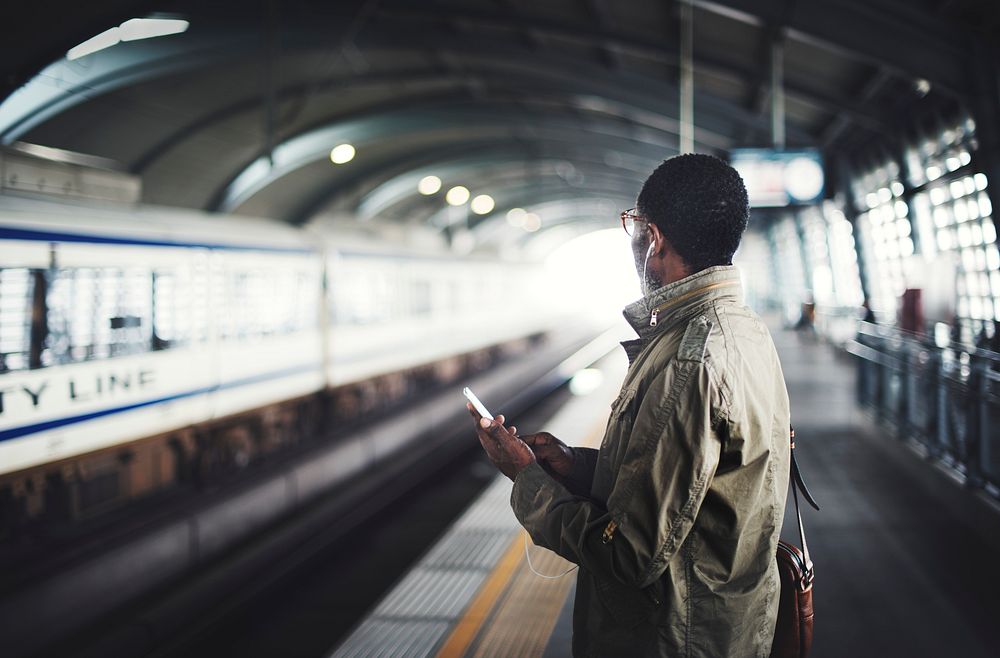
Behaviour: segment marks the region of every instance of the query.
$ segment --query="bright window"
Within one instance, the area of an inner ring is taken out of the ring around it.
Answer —
[[[808,301],[807,280],[802,257],[802,247],[799,237],[795,219],[792,215],[788,215],[771,226],[770,237],[774,258],[774,269],[773,280],[777,283],[786,320],[795,321],[799,316],[802,303]]]
[[[227,271],[217,271],[214,284],[215,292],[228,306],[228,312],[220,318],[222,337],[228,339],[246,339],[294,333],[316,325],[316,301],[319,295],[318,278],[306,271],[285,267],[251,269],[231,269]]]
[[[906,276],[907,262],[915,250],[913,231],[907,204],[902,198],[904,190],[898,164],[892,161],[887,161],[871,170],[853,182],[854,197],[865,207],[857,219],[868,273],[868,281],[872,308],[895,315],[898,299],[907,287]]]
[[[1000,318],[1000,277],[995,276],[1000,266],[1000,254],[997,247],[997,234],[992,215],[992,207],[987,190],[989,182],[985,174],[973,171],[969,166],[977,146],[974,121],[965,119],[935,136],[924,140],[906,153],[911,182],[923,186],[913,199],[914,213],[921,229],[923,254],[929,259],[939,252],[953,252],[957,255],[956,304],[957,314],[971,332],[977,333],[985,322]]]
[[[81,267],[60,269],[50,278],[47,299],[49,332],[42,355],[42,365],[48,365],[106,358],[143,352],[151,349],[152,279],[150,270],[145,268]]]
[[[30,339],[32,311],[33,281],[32,272],[26,268],[0,268],[0,372],[29,368]]]

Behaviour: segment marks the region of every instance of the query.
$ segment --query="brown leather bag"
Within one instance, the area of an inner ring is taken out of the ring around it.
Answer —
[[[812,588],[814,576],[814,568],[808,552],[798,501],[797,490],[801,489],[804,497],[816,510],[820,509],[804,484],[794,456],[794,430],[790,428],[791,488],[795,506],[802,549],[782,540],[778,544],[776,556],[781,584],[778,614],[771,654],[771,658],[807,658],[812,643],[814,615],[813,611]]]

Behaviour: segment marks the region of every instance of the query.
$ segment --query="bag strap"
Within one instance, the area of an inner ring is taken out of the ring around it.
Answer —
[[[805,536],[803,524],[799,506],[797,490],[801,490],[804,497],[811,506],[818,511],[820,507],[807,488],[805,484],[795,458],[795,430],[790,426],[791,487],[795,506],[798,527],[804,560],[805,571],[802,586],[806,587],[812,582],[814,573],[813,564],[810,558]]]

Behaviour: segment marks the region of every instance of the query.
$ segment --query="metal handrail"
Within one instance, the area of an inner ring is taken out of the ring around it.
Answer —
[[[1000,421],[1000,354],[987,349],[953,343],[943,347],[931,343],[927,336],[904,331],[896,327],[859,321],[855,338],[846,345],[846,351],[858,359],[858,401],[872,408],[879,419],[894,429],[900,438],[914,439],[925,447],[929,457],[939,459],[956,470],[970,487],[982,488],[1000,499]]]

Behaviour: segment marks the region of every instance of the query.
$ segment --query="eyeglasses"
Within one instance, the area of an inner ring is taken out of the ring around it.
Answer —
[[[634,227],[636,221],[648,221],[637,210],[635,207],[622,212],[620,215],[622,226],[625,231],[629,236],[633,236]]]

